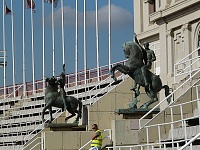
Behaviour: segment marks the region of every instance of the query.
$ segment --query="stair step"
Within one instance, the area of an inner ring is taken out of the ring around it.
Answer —
[[[188,139],[192,138],[193,137],[198,133],[200,132],[200,126],[198,125],[196,126],[192,126],[186,127],[186,134]],[[173,138],[174,140],[183,139],[185,138],[185,131],[184,127],[179,127],[181,128],[177,128],[173,129]],[[167,139],[163,139],[163,141],[170,140],[172,139],[172,130],[170,129],[168,134],[168,138]]]
[[[177,147],[177,143],[178,143],[180,148],[181,146],[185,145],[185,141],[182,140],[184,139],[179,139],[183,141],[178,142],[180,141],[176,140],[173,141],[175,143],[173,144],[176,150]],[[193,144],[193,147],[198,147],[199,149],[198,150],[200,149],[200,139],[196,139],[192,144]],[[167,148],[172,148],[172,141],[171,140],[164,141],[166,144],[167,142],[166,147]],[[164,147],[164,143],[163,146],[161,147]]]
[[[154,148],[154,150],[177,150],[177,147],[171,148],[173,147],[169,147],[167,148],[163,149],[165,148]],[[193,147],[192,145],[192,150],[200,150],[200,145],[194,145]],[[189,146],[184,149],[185,150],[191,150]]]

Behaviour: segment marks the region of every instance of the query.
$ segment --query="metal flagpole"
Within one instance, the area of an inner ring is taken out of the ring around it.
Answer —
[[[12,65],[13,69],[13,86],[14,98],[16,96],[15,91],[15,57],[14,42],[14,22],[13,7],[13,0],[11,0],[11,12],[12,26],[12,63],[13,67]]]
[[[78,85],[77,81],[78,83],[78,73],[77,75],[78,71],[78,0],[76,0],[76,31],[75,35],[76,33],[75,38],[75,74],[76,78],[75,76],[76,87]]]
[[[63,64],[65,64],[65,44],[64,40],[65,42],[64,37],[64,11],[63,0],[61,0],[61,4],[62,18],[62,46],[63,60]]]
[[[98,1],[97,0],[95,1],[96,5],[96,53],[97,57],[96,55],[97,59],[97,76],[99,82],[99,41],[98,37],[99,39],[98,30]]]
[[[32,7],[33,9],[33,3],[32,2],[34,1],[31,1],[31,31],[32,35],[31,33],[32,37],[31,36],[32,41],[31,39],[32,45],[32,71],[33,85],[33,95],[35,95],[35,69],[34,54],[34,31],[33,27],[34,29],[33,18],[33,12]]]
[[[5,55],[6,48],[5,43],[5,0],[3,0],[3,6],[2,4],[3,8],[3,42],[4,56],[4,100],[6,97],[6,75],[5,60],[6,56]]]
[[[110,1],[112,0],[108,0],[108,13],[109,19],[108,20],[109,24],[108,35],[109,33],[108,38],[109,38],[108,41],[109,39],[108,44],[109,44],[108,47],[109,52],[108,50],[109,55],[108,53],[109,57],[109,71],[111,68],[111,5]]]
[[[52,0],[52,46],[53,60],[53,76],[55,76],[55,51],[54,38],[54,0]]]
[[[87,84],[87,56],[86,41],[86,0],[84,0],[84,68],[85,76],[84,74],[85,78],[85,84]]]
[[[23,41],[23,49],[22,47],[23,54],[22,58],[23,56],[23,96],[26,96],[26,85],[25,81],[26,83],[26,78],[25,73],[26,75],[25,64],[25,12],[24,14],[25,9],[24,11],[25,5],[23,0],[23,26],[22,24],[23,28],[22,31],[23,29],[22,33],[23,31],[22,35]]]
[[[45,16],[44,18],[44,1],[42,1],[42,63],[43,77],[43,93],[45,90],[45,43],[44,45],[45,37],[44,20]]]

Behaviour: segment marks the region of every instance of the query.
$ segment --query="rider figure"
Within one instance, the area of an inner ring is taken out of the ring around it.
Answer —
[[[145,83],[145,87],[149,86],[150,84],[147,78],[148,72],[151,68],[152,66],[152,62],[156,60],[156,58],[155,54],[153,50],[149,49],[149,44],[148,42],[144,42],[144,48],[140,45],[136,36],[135,37],[135,42],[139,44],[143,52],[144,67],[143,65],[141,68],[141,69],[144,79]],[[146,51],[146,55],[145,53]]]
[[[60,79],[57,80],[57,84],[61,85],[60,86],[60,93],[63,100],[64,106],[64,107],[65,112],[68,107],[69,105],[69,102],[66,101],[66,93],[64,88],[65,86],[66,81],[65,74],[65,64],[63,64],[63,71],[60,75]]]

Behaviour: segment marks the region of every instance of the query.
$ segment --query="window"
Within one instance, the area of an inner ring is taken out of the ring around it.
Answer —
[[[147,0],[147,1],[149,4],[149,14],[154,13],[156,10],[156,5],[155,0]]]
[[[197,42],[197,47],[200,47],[200,31],[199,30]],[[198,56],[200,56],[200,48],[198,50]]]

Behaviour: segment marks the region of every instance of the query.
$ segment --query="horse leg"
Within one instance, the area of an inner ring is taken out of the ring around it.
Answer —
[[[49,109],[50,105],[50,103],[46,104],[47,105],[43,108],[42,115],[42,121],[45,122],[44,115],[46,110]]]
[[[77,116],[74,122],[72,123],[77,123],[78,125],[79,121],[79,118],[81,118],[81,114],[80,111],[76,110],[75,109],[75,114],[76,112]]]
[[[65,118],[65,122],[67,122],[67,120],[75,116],[76,114],[74,112],[70,111],[71,115]]]
[[[169,86],[167,85],[163,85],[165,86],[161,87],[165,89],[165,94],[166,98],[170,93],[169,92]],[[168,105],[169,103],[170,105],[171,99],[171,97],[167,98]]]
[[[49,113],[50,117],[49,123],[51,123],[53,120],[52,111],[52,107],[51,106],[47,109],[49,109]]]
[[[145,89],[146,93],[150,98],[152,100],[150,100],[144,104],[139,108],[142,108],[147,109],[149,105],[150,105],[156,102],[157,101],[158,101],[157,93],[153,92],[154,91],[149,91],[149,89],[147,86]]]
[[[129,67],[121,64],[117,64],[116,68],[114,68],[124,74],[128,74],[129,72]]]
[[[112,67],[110,71],[111,77],[112,78],[116,81],[117,81],[117,80],[114,74],[115,70],[118,70],[122,73],[127,74],[129,73],[129,67],[126,66],[121,64],[117,64],[113,67]]]
[[[114,73],[115,71],[116,65],[110,69],[110,74],[112,79],[113,78],[114,80],[115,76]]]
[[[135,91],[137,87],[137,83],[135,81],[133,85],[133,87],[129,90]]]

